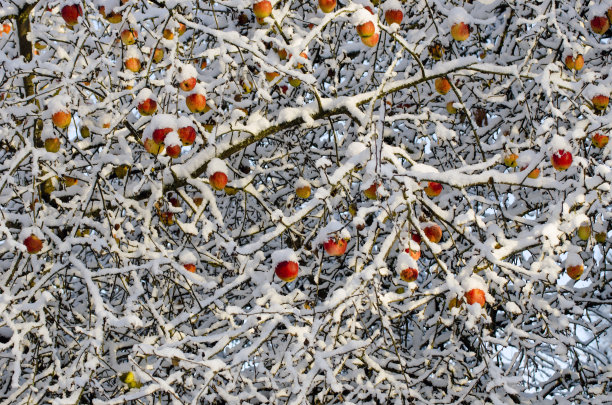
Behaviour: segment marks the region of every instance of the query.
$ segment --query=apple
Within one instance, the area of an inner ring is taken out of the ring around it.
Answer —
[[[225,191],[226,195],[231,196],[237,194],[239,190],[240,189],[229,186],[225,186],[224,189],[224,193]]]
[[[378,33],[374,33],[372,36],[366,37],[362,37],[361,40],[363,44],[369,47],[373,47],[377,44],[379,39],[379,35]]]
[[[284,261],[277,264],[275,270],[275,274],[282,280],[286,282],[290,282],[296,279],[298,274],[299,267],[298,263],[291,261]]]
[[[447,94],[450,90],[451,89],[451,85],[448,79],[444,78],[437,78],[435,81],[435,89],[439,94],[443,95]]]
[[[177,158],[180,156],[181,152],[181,145],[177,144],[172,144],[170,145],[166,145],[166,153],[169,157],[173,158]]]
[[[470,29],[469,25],[468,25],[463,22],[458,22],[460,23],[453,24],[451,27],[451,36],[457,41],[464,41],[468,39],[470,34]]]
[[[424,189],[425,192],[428,197],[433,197],[438,196],[442,192],[442,188],[443,188],[441,184],[437,182],[428,182],[428,184]]]
[[[304,186],[296,188],[296,195],[300,198],[305,199],[309,198],[309,197],[311,193],[311,187],[308,185],[304,185]]]
[[[83,15],[82,9],[80,4],[75,4],[71,5],[66,5],[62,7],[61,11],[61,15],[67,25],[72,27],[78,23],[78,18]]]
[[[164,50],[160,48],[155,48],[153,55],[153,59],[154,63],[159,63],[163,60],[164,56]]]
[[[590,25],[593,32],[597,34],[601,35],[607,32],[610,26],[609,21],[607,16],[597,16],[590,20]]]
[[[42,242],[36,235],[32,234],[26,238],[23,242],[29,254],[35,254],[41,251],[43,246]]]
[[[114,172],[117,177],[117,178],[122,179],[126,176],[130,168],[130,166],[126,164],[122,164],[114,168]]]
[[[187,92],[193,90],[197,82],[197,80],[195,77],[191,77],[182,81],[179,85],[180,89]]]
[[[144,142],[144,147],[147,152],[157,155],[163,151],[164,147],[163,143],[159,143],[150,138],[146,138]]]
[[[376,200],[378,199],[378,195],[377,190],[380,185],[381,184],[375,182],[369,187],[363,191],[365,197],[371,200]]]
[[[434,243],[438,243],[441,240],[442,236],[442,231],[440,227],[436,224],[430,224],[423,229],[423,231],[425,235],[430,241]]]
[[[580,239],[584,241],[588,240],[591,234],[591,227],[589,222],[585,221],[579,226],[577,230],[577,234]]]
[[[579,280],[582,274],[583,274],[584,268],[583,264],[579,264],[572,266],[568,266],[566,270],[569,277],[570,277],[575,280]]]
[[[172,40],[174,38],[174,34],[172,31],[172,30],[165,28],[162,33],[164,39],[168,40]]]
[[[575,64],[574,59],[572,55],[568,55],[565,59],[565,64],[568,69],[572,70],[575,68]]]
[[[153,141],[160,144],[163,143],[167,135],[171,132],[172,132],[172,128],[158,128],[153,131],[152,136]]]
[[[97,9],[103,17],[104,18],[109,22],[115,24],[120,23],[122,19],[122,15],[120,12],[116,12],[112,11],[111,12],[107,14],[105,8],[105,6],[101,6]]]
[[[179,23],[179,25],[177,29],[177,34],[178,32],[179,37],[183,35],[186,31],[187,28],[185,24],[181,23]]]
[[[584,59],[583,55],[579,54],[574,59],[572,55],[570,55],[566,56],[565,60],[565,64],[568,69],[577,71],[582,69],[584,65]]]
[[[299,56],[305,59],[308,59],[308,56],[306,52],[301,52]],[[301,69],[305,66],[302,63],[298,62],[296,66],[297,69]]]
[[[512,153],[510,154],[506,154],[504,157],[504,162],[505,166],[510,167],[516,167],[517,165],[517,160],[519,156],[516,154]]]
[[[323,243],[324,249],[329,256],[340,256],[344,254],[347,248],[347,240],[341,238],[335,237],[337,238],[331,238],[326,242]]]
[[[390,9],[385,12],[385,19],[387,24],[390,25],[395,23],[397,24],[401,24],[403,17],[403,13],[401,10],[395,9]]]
[[[408,282],[413,282],[417,280],[418,276],[418,270],[415,268],[409,268],[411,267],[404,269],[400,272],[400,276],[403,281]]]
[[[597,232],[595,235],[595,241],[602,244],[606,242],[607,237],[607,233],[605,232]]]
[[[175,221],[174,222],[174,217],[172,212],[168,211],[163,211],[159,213],[160,220],[164,225],[169,226],[173,225]]]
[[[139,59],[134,57],[125,60],[124,64],[126,69],[127,69],[135,73],[139,72],[141,68],[141,63]]]
[[[139,112],[142,116],[149,116],[154,114],[157,110],[157,104],[155,100],[151,98],[147,98],[140,103],[138,104],[137,108]]]
[[[456,114],[458,110],[454,107],[454,103],[455,102],[451,101],[446,104],[446,109],[449,114]]]
[[[485,299],[485,292],[481,289],[475,288],[470,290],[465,293],[465,297],[468,305],[473,305],[471,304],[477,303],[482,307],[484,307],[486,302]]]
[[[197,134],[196,131],[193,126],[188,126],[177,129],[177,132],[179,136],[179,138],[185,147],[193,144],[195,140]]]
[[[286,59],[287,59],[288,54],[286,50],[284,49],[278,49],[277,52],[278,55],[280,60],[282,61]]]
[[[535,168],[529,173],[527,177],[530,178],[534,179],[538,178],[540,174],[540,170],[539,168]],[[525,166],[521,168],[521,171],[523,171],[528,167],[526,166]]]
[[[196,93],[192,93],[186,97],[186,103],[189,110],[193,113],[198,113],[203,112],[206,106],[206,97],[202,94]]]
[[[430,55],[432,59],[436,60],[436,61],[441,59],[444,53],[444,49],[442,45],[440,43],[436,43],[428,47],[428,50]]]
[[[301,80],[297,78],[291,77],[288,81],[291,86],[296,88],[301,85]]]
[[[185,269],[186,270],[193,273],[196,273],[196,265],[194,264],[184,264],[183,266]]]
[[[371,36],[375,34],[375,26],[373,22],[372,21],[368,21],[364,23],[356,26],[356,30],[359,36],[363,38],[365,37],[366,38]]]
[[[413,230],[411,233],[411,239],[417,243],[420,244],[422,240],[421,235],[417,232],[419,231]]]
[[[202,203],[203,201],[203,197],[201,196],[197,196],[193,198],[193,200],[194,204],[199,207]]]
[[[136,38],[138,37],[137,31],[133,29],[126,29],[121,32],[120,38],[124,45],[129,46],[127,45],[132,45],[136,42]]]
[[[227,176],[224,172],[218,171],[214,173],[209,177],[209,179],[210,185],[216,190],[223,190],[226,185],[228,181],[228,177]]]
[[[596,110],[602,111],[606,109],[608,105],[609,101],[609,97],[601,94],[593,97],[592,100],[593,105]]]
[[[595,133],[592,138],[592,143],[595,147],[600,148],[604,148],[607,144],[609,140],[609,136],[599,133]]]
[[[333,11],[337,4],[336,0],[320,0],[318,1],[319,7],[323,13],[329,13]]]
[[[60,110],[52,114],[52,121],[55,126],[61,129],[64,129],[69,126],[69,125],[71,121],[71,115],[69,111],[64,110]]]
[[[414,260],[418,260],[419,259],[421,255],[421,251],[419,246],[415,242],[414,246],[409,246],[409,247],[405,249],[405,252],[409,254]]]
[[[61,144],[59,138],[55,137],[51,138],[49,138],[45,139],[44,144],[46,151],[55,153],[59,151]]]
[[[280,73],[276,72],[265,72],[265,77],[268,82],[270,82],[276,78],[276,77],[280,76]]]
[[[78,183],[78,179],[68,176],[63,176],[63,180],[66,187],[71,187],[77,184]]]
[[[553,167],[558,171],[563,171],[567,169],[571,166],[573,159],[571,152],[561,149],[554,153],[551,158],[551,162]]]
[[[9,34],[11,30],[11,25],[7,23],[4,23],[2,26],[2,32]]]
[[[270,16],[272,11],[272,6],[270,1],[268,0],[263,0],[253,4],[253,12],[257,19],[263,19]]]

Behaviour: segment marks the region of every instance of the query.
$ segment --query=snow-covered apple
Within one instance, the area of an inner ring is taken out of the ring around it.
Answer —
[[[188,108],[192,113],[199,113],[203,112],[206,106],[206,97],[202,94],[195,92],[188,95],[185,100]]]
[[[348,244],[348,240],[338,237],[331,237],[325,242],[323,244],[324,249],[329,256],[340,256],[344,254],[347,248]]]
[[[23,243],[26,247],[28,253],[30,254],[34,254],[38,253],[42,250],[43,244],[43,243],[39,237],[34,234],[30,235],[24,239]]]
[[[479,304],[482,307],[484,307],[486,303],[486,298],[485,293],[482,289],[476,288],[472,288],[474,289],[471,289],[465,293],[465,298],[468,305],[471,305],[475,303]]]
[[[604,148],[607,144],[609,140],[609,136],[601,133],[595,133],[592,137],[592,143],[595,147],[600,148]]]
[[[275,274],[282,280],[286,282],[290,282],[296,279],[299,271],[299,266],[297,262],[291,261],[284,261],[277,264],[275,268]]]
[[[573,159],[571,152],[561,149],[552,154],[551,161],[553,167],[558,171],[562,171],[566,170],[571,166]]]
[[[69,26],[73,26],[77,24],[79,17],[83,15],[81,5],[77,3],[78,4],[67,5],[63,6],[61,10],[61,15],[65,22]]]
[[[195,129],[192,125],[189,125],[178,129],[177,132],[181,141],[184,146],[188,146],[193,144],[196,138],[197,134],[196,130]]]
[[[395,23],[396,24],[401,24],[403,18],[403,14],[402,10],[398,9],[389,9],[385,11],[385,19],[387,24],[390,25]]]
[[[228,178],[226,173],[219,171],[216,172],[209,176],[209,181],[211,186],[216,190],[223,190],[228,182]]]
[[[132,45],[136,42],[136,38],[138,37],[138,34],[136,30],[132,29],[126,29],[121,32],[121,33],[120,37],[123,44],[127,46]]]
[[[149,116],[154,114],[157,110],[157,103],[154,99],[149,97],[142,101],[137,105],[137,108],[140,114],[144,116]]]
[[[254,4],[253,5],[253,12],[256,17],[256,18],[261,19],[265,18],[271,15],[272,10],[272,6],[270,1],[268,0],[260,0],[262,1],[255,0]]]
[[[436,224],[434,223],[429,223],[424,226],[423,231],[425,235],[430,241],[434,243],[438,243],[441,240],[442,236],[442,231],[440,227]]]
[[[457,23],[452,25],[451,28],[451,36],[457,41],[464,41],[468,39],[470,34],[470,29],[469,25],[463,22],[459,22]]]
[[[437,196],[441,194],[443,188],[442,184],[441,184],[437,182],[428,182],[426,187],[424,189],[425,192],[428,197],[433,197]]]
[[[52,121],[54,125],[58,128],[63,129],[67,128],[71,122],[71,115],[69,111],[65,110],[61,110],[52,114]]]
[[[444,95],[448,93],[451,89],[451,85],[448,79],[443,77],[442,77],[435,79],[435,88],[438,93],[442,95]]]
[[[599,95],[595,95],[592,99],[593,106],[595,110],[602,111],[606,109],[608,105],[609,101],[609,97],[605,95],[601,94],[597,94]]]

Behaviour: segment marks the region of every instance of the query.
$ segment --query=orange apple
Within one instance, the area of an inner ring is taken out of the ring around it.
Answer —
[[[61,129],[64,129],[68,127],[71,121],[71,115],[69,111],[64,110],[60,110],[52,114],[52,121],[55,126]]]
[[[172,31],[172,30],[165,28],[167,29],[164,29],[162,34],[164,39],[168,40],[172,40],[174,38],[174,34]]]
[[[197,80],[195,77],[191,77],[182,81],[179,85],[180,89],[187,92],[193,90],[197,82]]]
[[[277,52],[278,55],[280,60],[282,61],[286,59],[287,59],[288,55],[287,51],[284,49],[278,49]]]
[[[405,251],[407,253],[415,260],[417,260],[420,258],[421,254],[420,246],[419,248],[417,244],[417,246],[411,247],[406,248]]]
[[[124,64],[126,69],[127,69],[135,73],[140,71],[141,67],[141,63],[139,59],[134,57],[125,60]]]
[[[376,200],[378,199],[378,195],[377,190],[380,185],[380,183],[375,182],[369,187],[363,191],[365,197],[371,200]]]
[[[8,34],[10,33],[11,29],[11,25],[7,23],[4,23],[2,26],[2,32]]]
[[[299,267],[298,263],[291,261],[284,261],[277,264],[275,270],[275,274],[282,280],[286,282],[290,282],[296,279],[298,274]]]
[[[139,112],[142,116],[149,116],[154,114],[157,110],[157,104],[155,100],[151,98],[147,98],[138,104],[137,108]]]
[[[609,140],[609,136],[599,133],[595,133],[592,138],[592,143],[595,147],[600,148],[604,148],[607,144]]]
[[[530,178],[534,179],[538,178],[540,174],[540,170],[539,168],[535,168],[529,173],[527,177]],[[523,171],[528,167],[526,166],[525,166],[521,168],[521,171]]]
[[[337,4],[336,0],[320,0],[318,1],[319,7],[323,12],[324,13],[329,13],[333,11]]]
[[[300,198],[305,199],[309,198],[309,197],[311,193],[311,187],[308,185],[304,185],[304,186],[296,188],[296,195]]]
[[[331,238],[326,242],[323,243],[324,249],[329,256],[340,256],[344,254],[347,248],[347,240],[345,239],[339,238]]]
[[[592,101],[593,105],[596,110],[602,111],[606,109],[608,105],[609,101],[609,97],[605,95],[599,95],[593,96]]]
[[[424,189],[425,192],[427,196],[431,198],[432,197],[438,196],[442,192],[442,188],[443,188],[441,184],[437,182],[428,182],[428,184]]]
[[[120,23],[122,19],[122,15],[120,12],[116,12],[112,11],[108,13],[106,13],[106,11],[105,6],[100,6],[98,10],[103,17],[104,18],[109,22],[115,24]]]
[[[375,34],[375,26],[373,22],[372,21],[368,21],[364,23],[356,26],[356,30],[359,36],[363,38],[365,37],[366,38],[371,36]]]
[[[406,282],[413,282],[417,280],[418,276],[418,271],[416,268],[412,268],[408,267],[410,268],[403,269],[400,274],[401,279]]]
[[[470,290],[465,293],[465,297],[468,305],[473,305],[471,304],[477,303],[482,307],[484,307],[486,303],[485,296],[485,292],[481,289],[475,288]]]
[[[584,58],[582,54],[578,54],[574,60],[574,69],[577,71],[581,70],[584,66]]]
[[[563,150],[559,150],[553,154],[551,158],[551,162],[553,167],[558,171],[563,171],[567,169],[571,166],[573,159],[571,152]]]
[[[195,129],[191,126],[187,126],[185,127],[179,128],[177,132],[181,141],[185,147],[193,144],[195,140],[197,134]]]
[[[186,97],[186,102],[187,106],[192,113],[198,113],[203,112],[206,106],[206,97],[202,94],[196,93],[192,93]]]
[[[126,29],[121,32],[120,38],[124,45],[129,46],[127,45],[132,45],[136,42],[136,38],[138,37],[137,31],[133,29]]]
[[[568,276],[575,280],[579,280],[582,274],[583,274],[584,268],[583,264],[578,264],[580,265],[568,266],[566,270],[568,275]]]
[[[186,31],[187,28],[185,24],[181,23],[179,23],[179,27],[177,28],[177,32],[179,36],[179,37],[183,35]]]
[[[167,226],[170,226],[175,223],[173,213],[168,211],[163,211],[159,213],[160,220],[163,224]]]
[[[228,179],[227,175],[223,172],[218,171],[218,172],[213,173],[209,178],[210,185],[216,190],[223,190],[225,187],[228,181]]]
[[[276,77],[280,76],[280,73],[276,72],[265,72],[265,77],[268,82],[270,82],[276,78]]]
[[[441,240],[442,236],[442,231],[440,227],[436,224],[430,224],[423,229],[423,231],[425,235],[430,241],[434,243],[438,243]]]
[[[80,4],[75,4],[71,5],[66,5],[62,7],[61,11],[61,15],[67,25],[72,27],[78,23],[78,18],[83,15],[82,10]]]
[[[26,247],[29,254],[35,254],[41,251],[43,246],[42,242],[36,235],[32,234],[26,238],[23,242],[23,243]]]
[[[446,78],[440,77],[435,80],[435,89],[439,94],[444,95],[448,93],[451,89],[451,85],[448,79]]]
[[[390,9],[385,12],[385,19],[387,24],[390,25],[395,23],[397,24],[401,24],[403,17],[403,12],[400,10],[394,9]]]
[[[374,33],[374,34],[368,37],[361,37],[361,40],[363,44],[369,47],[373,47],[377,44],[379,39],[379,35],[378,33]]]
[[[49,138],[45,139],[44,144],[46,151],[55,153],[59,151],[61,144],[59,138],[55,137],[51,138]]]
[[[443,46],[439,43],[436,43],[428,47],[428,50],[430,55],[432,59],[436,60],[440,60],[444,54],[444,50]]]
[[[464,41],[468,39],[470,34],[470,29],[469,25],[468,25],[463,22],[460,22],[453,25],[452,24],[451,31],[451,36],[457,41]]]
[[[164,56],[164,50],[160,48],[155,48],[153,55],[153,59],[154,63],[159,63],[163,60]]]
[[[268,0],[263,0],[253,4],[253,12],[257,19],[263,19],[271,15],[272,10],[272,6],[270,1]]]
[[[597,34],[602,35],[607,32],[610,26],[610,24],[607,16],[597,16],[590,20],[590,25],[593,32]]]
[[[517,166],[517,162],[518,156],[517,154],[512,153],[510,154],[506,154],[504,157],[504,164],[508,167],[515,167]]]
[[[196,273],[196,265],[194,264],[184,264],[183,267],[188,271],[194,273]]]

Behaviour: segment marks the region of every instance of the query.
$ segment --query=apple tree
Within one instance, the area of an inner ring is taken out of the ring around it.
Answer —
[[[0,404],[242,404],[411,404],[434,403],[512,404],[611,403],[612,397],[611,277],[612,163],[610,95],[612,1],[540,0],[307,0],[140,0],[0,0],[0,390]]]

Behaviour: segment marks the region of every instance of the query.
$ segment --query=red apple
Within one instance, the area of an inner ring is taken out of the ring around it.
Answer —
[[[177,158],[180,156],[181,152],[181,145],[175,144],[171,145],[167,145],[166,148],[166,153],[169,157],[173,158]]]
[[[253,5],[253,12],[256,17],[256,18],[261,19],[265,18],[271,15],[272,10],[272,6],[270,1],[268,0],[263,0],[259,2],[258,2]]]
[[[610,26],[609,21],[607,16],[597,16],[590,20],[590,22],[591,28],[594,33],[601,35],[607,32]]]
[[[575,280],[579,280],[584,270],[584,266],[581,264],[573,266],[568,266],[566,270],[569,277],[570,277]]]
[[[567,169],[571,166],[573,159],[571,152],[563,150],[559,150],[553,154],[551,160],[552,165],[555,169],[559,171],[563,171]]]
[[[82,10],[80,4],[74,4],[72,5],[66,5],[62,7],[61,11],[61,15],[65,22],[69,26],[75,26],[78,22],[78,18],[83,15]]]
[[[452,24],[451,31],[451,36],[457,41],[464,41],[468,39],[470,34],[470,29],[469,25],[468,25],[463,22],[460,22],[453,25]]]
[[[607,144],[609,140],[609,136],[599,133],[595,133],[592,138],[592,144],[598,148],[604,148]]]
[[[135,43],[138,35],[136,30],[132,29],[126,29],[121,32],[120,38],[124,45],[131,45]]]
[[[59,151],[61,144],[59,138],[55,137],[51,138],[49,138],[45,139],[44,144],[46,151],[55,153]]]
[[[43,246],[42,242],[36,235],[32,234],[26,238],[23,243],[26,247],[29,254],[35,254],[41,251]]]
[[[223,172],[218,171],[218,172],[213,173],[209,178],[210,185],[216,190],[223,190],[225,187],[228,181],[228,179],[227,175]]]
[[[192,113],[198,113],[203,112],[206,107],[206,97],[202,94],[196,93],[192,93],[186,97],[186,102],[187,106]]]
[[[328,241],[323,243],[324,250],[326,251],[329,256],[340,256],[344,254],[347,248],[347,240],[340,238],[330,238]]]
[[[196,265],[194,264],[184,264],[183,267],[188,271],[194,273],[196,273]]]
[[[363,191],[365,197],[371,200],[377,200],[378,198],[377,190],[380,185],[380,183],[373,183],[371,186]]]
[[[418,276],[418,270],[415,268],[406,268],[401,271],[400,276],[403,281],[408,282],[413,282],[417,280]]]
[[[126,69],[127,69],[135,73],[140,71],[141,67],[141,63],[139,59],[132,57],[134,58],[129,58],[125,60],[124,64]]]
[[[319,0],[318,3],[321,10],[325,13],[329,13],[335,9],[337,3],[336,0]]]
[[[179,85],[180,89],[184,91],[192,91],[195,86],[197,82],[197,79],[194,77],[192,77],[182,81]]]
[[[476,288],[470,290],[465,293],[465,297],[468,305],[473,305],[471,304],[477,303],[482,307],[484,307],[486,302],[485,297],[485,293],[483,290]]]
[[[427,226],[423,229],[423,231],[425,235],[430,241],[434,243],[438,243],[441,240],[442,236],[442,231],[440,227],[436,224],[432,224]]]
[[[442,78],[437,78],[435,81],[435,89],[439,94],[444,95],[448,93],[451,89],[451,85],[448,79],[441,77]]]
[[[195,140],[197,134],[195,129],[191,126],[185,126],[187,127],[179,128],[177,132],[181,141],[185,147],[193,144]]]
[[[290,282],[296,279],[298,274],[299,267],[298,263],[291,261],[284,261],[277,264],[275,270],[275,274],[282,280],[286,282]]]
[[[52,121],[55,126],[61,129],[68,127],[71,121],[71,116],[70,112],[63,110],[55,112],[52,116]]]
[[[608,105],[609,101],[609,97],[601,94],[593,97],[592,100],[593,105],[596,110],[602,111],[606,109]]]
[[[160,144],[164,142],[166,135],[172,132],[172,128],[158,128],[153,131],[152,135],[153,141]]]
[[[360,37],[365,38],[369,37],[375,34],[375,26],[373,22],[372,21],[368,21],[364,23],[356,26],[356,28],[357,32]]]
[[[385,12],[385,19],[387,24],[390,25],[394,23],[399,24],[401,24],[403,17],[403,12],[400,10],[396,10],[390,9]]]
[[[411,239],[417,243],[420,244],[422,240],[421,235],[417,232],[419,231],[413,230],[411,233]]]
[[[379,35],[378,33],[374,33],[372,36],[366,37],[362,37],[361,40],[363,44],[369,47],[373,47],[377,44],[379,39]]]
[[[156,101],[150,98],[148,98],[139,103],[137,107],[137,108],[139,112],[142,116],[149,116],[154,114],[157,110],[157,105]]]
[[[437,182],[428,182],[428,184],[424,189],[424,190],[428,197],[433,197],[437,196],[441,194],[443,188],[441,184]]]

